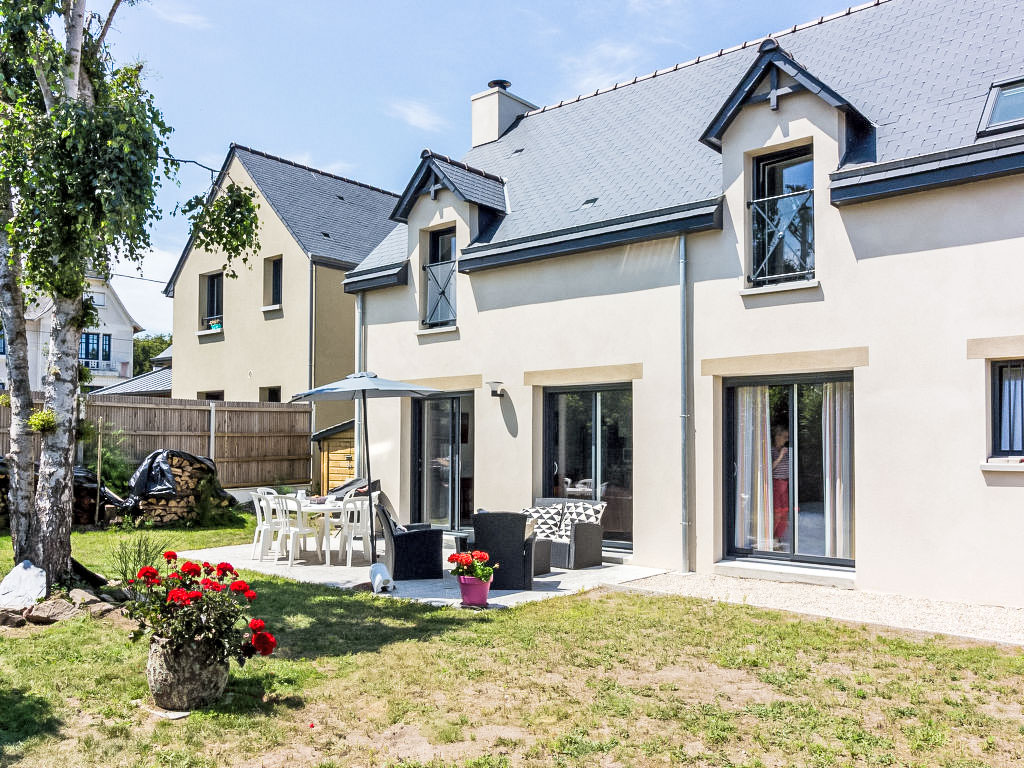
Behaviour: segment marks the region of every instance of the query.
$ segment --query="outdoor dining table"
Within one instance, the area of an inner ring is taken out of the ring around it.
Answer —
[[[317,518],[316,523],[322,543],[323,555],[326,565],[331,565],[331,550],[330,541],[333,527],[340,528],[342,535],[342,544],[347,552],[346,564],[351,568],[352,554],[355,536],[359,535],[363,542],[364,551],[369,549],[369,499],[365,496],[356,496],[341,500],[329,500],[315,503],[310,497],[301,498],[292,494],[288,494],[297,498],[304,514],[309,518]]]

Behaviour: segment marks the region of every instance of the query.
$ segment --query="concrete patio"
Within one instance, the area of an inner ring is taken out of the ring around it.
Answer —
[[[343,564],[326,565],[313,554],[306,552],[307,561],[298,559],[290,568],[285,558],[278,561],[250,559],[252,547],[247,544],[180,552],[181,557],[213,563],[227,561],[239,569],[342,589],[350,589],[369,583],[369,563],[359,548],[353,556],[353,565],[349,568]],[[605,585],[618,585],[664,573],[659,569],[622,564],[605,564],[601,566],[578,570],[553,569],[550,573],[534,577],[533,591],[511,590],[490,590],[489,606],[499,608],[581,592]],[[397,582],[397,588],[388,595],[437,605],[459,605],[461,601],[458,583],[449,572],[450,567],[445,561],[445,576],[439,580],[418,580]],[[451,542],[446,539],[444,559],[454,550]]]

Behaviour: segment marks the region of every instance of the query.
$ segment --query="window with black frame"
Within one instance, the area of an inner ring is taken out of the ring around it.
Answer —
[[[2,328],[0,328],[0,356],[6,355],[6,340],[4,332]]]
[[[1024,455],[1024,360],[1008,360],[992,362],[993,445],[992,456],[1009,456]]]
[[[80,339],[79,355],[79,359],[86,360],[96,361],[100,360],[100,334],[96,333],[83,333]]]
[[[223,326],[223,273],[217,272],[202,277],[200,302],[201,314],[200,329],[205,330],[220,330]]]
[[[725,422],[723,469],[725,482],[727,550],[733,556],[753,555],[802,561],[852,565],[854,558],[853,417],[853,382],[848,373],[838,373],[789,378],[779,377],[725,381]]]
[[[428,257],[423,267],[425,287],[423,325],[429,327],[447,326],[456,324],[456,301],[455,297],[457,256],[456,243],[456,231],[454,227],[430,232]]]
[[[600,385],[591,387],[546,389],[544,397],[545,440],[544,449],[545,463],[544,496],[580,501],[603,501],[607,505],[601,519],[604,540],[608,543],[631,544],[633,537],[633,490],[632,387]]]
[[[813,206],[813,160],[810,146],[754,158],[754,198],[749,203],[752,227],[752,262],[749,283],[756,286],[814,277]]]

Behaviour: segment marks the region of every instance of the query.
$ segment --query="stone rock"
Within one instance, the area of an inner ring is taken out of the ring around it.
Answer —
[[[0,583],[0,608],[15,609],[22,609],[32,606],[46,595],[46,575],[45,570],[35,567],[30,561],[26,560],[14,567]]]
[[[119,609],[117,606],[103,602],[96,602],[82,606],[94,617],[101,618]]]
[[[112,605],[116,604],[118,601],[113,596],[103,593],[99,597],[102,601]]]
[[[85,590],[79,589],[73,589],[70,593],[70,599],[76,606],[89,605],[100,602],[98,597],[94,594]]]
[[[15,627],[20,627],[26,625],[26,621],[19,611],[5,610],[0,609],[0,626]]]
[[[28,622],[36,624],[51,624],[61,620],[70,619],[82,614],[71,602],[61,598],[52,598],[42,603],[36,604],[26,611],[24,615]]]

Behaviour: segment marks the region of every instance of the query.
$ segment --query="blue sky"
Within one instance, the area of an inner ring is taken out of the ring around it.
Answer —
[[[550,104],[844,9],[843,0],[724,0],[608,0],[508,2],[348,0],[154,0],[149,4],[121,8],[110,39],[117,59],[144,61],[150,86],[174,131],[173,153],[218,168],[233,141],[400,193],[425,147],[458,157],[469,147],[469,98],[496,77],[511,80],[513,92],[538,105]],[[186,240],[185,221],[169,214],[177,203],[208,188],[211,174],[193,166],[182,170],[179,186],[166,186],[160,198],[165,217],[153,228],[154,253],[144,262],[143,275],[166,281]],[[161,284],[115,277],[115,287],[136,319],[150,332],[170,332],[173,302],[161,296]],[[137,274],[124,265],[117,272]]]

